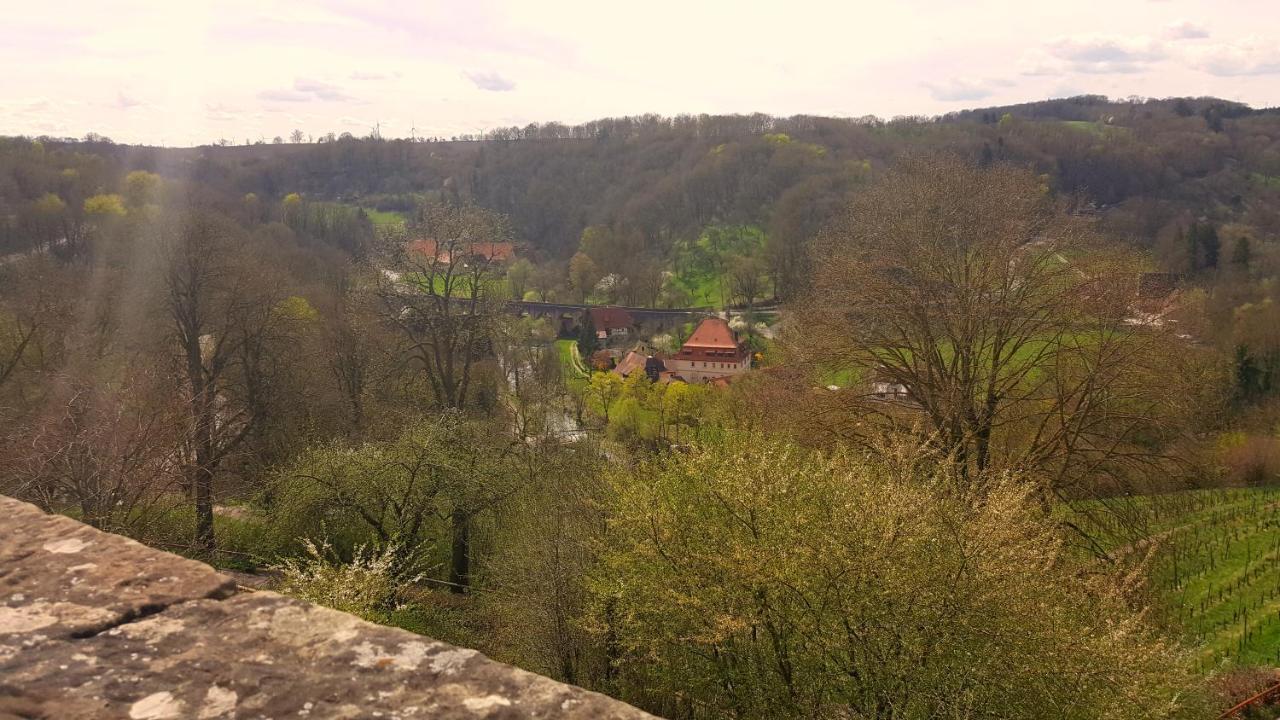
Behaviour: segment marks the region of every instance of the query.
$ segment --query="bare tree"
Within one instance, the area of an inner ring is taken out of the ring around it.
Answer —
[[[511,241],[506,218],[475,206],[450,205],[426,205],[420,212],[415,229],[422,239],[387,249],[394,272],[383,274],[378,291],[387,319],[400,331],[403,354],[425,378],[439,407],[462,408],[473,398],[479,363],[490,354],[494,324],[502,311],[502,292],[497,283],[504,244]]]
[[[562,263],[547,262],[536,266],[529,280],[529,285],[537,293],[539,302],[547,302],[564,283],[568,273],[567,267]]]
[[[755,304],[765,296],[767,281],[765,275],[767,268],[763,260],[753,257],[737,256],[730,261],[727,274],[727,278],[731,294],[733,299],[745,305],[749,310],[754,308]]]
[[[297,144],[302,143],[306,136],[304,132],[299,129],[295,129],[290,133],[289,138],[291,143]]]
[[[184,478],[194,500],[196,515],[195,544],[201,550],[211,554],[216,548],[213,527],[214,479],[222,464],[239,448],[258,420],[244,381],[244,361],[273,319],[278,289],[254,279],[252,267],[240,257],[244,241],[241,231],[226,219],[200,210],[164,228],[165,273],[163,303],[172,323],[166,337],[178,356],[178,366],[187,405]]]
[[[580,303],[586,303],[588,297],[604,275],[590,256],[583,252],[578,252],[571,259],[568,266],[568,280],[570,285],[574,290]]]
[[[349,286],[347,281],[335,292],[333,305],[324,312],[323,327],[320,334],[325,367],[335,389],[341,406],[344,435],[362,438],[370,427],[386,421],[396,424],[396,412],[382,405],[398,394],[390,392],[390,387],[398,383],[404,370],[403,356],[396,357],[395,350],[398,336],[381,322],[382,312],[378,298]]]
[[[495,353],[503,381],[503,405],[509,412],[512,429],[517,438],[527,443],[546,436],[555,436],[564,429],[565,420],[563,371],[552,345],[556,330],[545,319],[509,318],[499,323],[495,335]]]
[[[21,440],[3,454],[11,486],[5,491],[33,501],[52,513],[74,507],[82,521],[104,530],[140,532],[150,517],[149,513],[171,496],[178,483],[179,470],[173,450],[180,427],[178,408],[168,400],[151,372],[135,370],[118,386],[64,379],[43,412],[14,435]]]
[[[41,326],[41,322],[38,316],[24,316],[15,315],[10,318],[0,318],[0,370],[0,386],[4,385],[17,371],[24,358],[28,357],[28,350],[39,337]]]
[[[626,280],[623,289],[626,301],[628,305],[653,307],[657,306],[665,278],[661,260],[647,253],[634,258],[626,274]]]
[[[1092,228],[1062,211],[1033,173],[1009,167],[981,169],[953,157],[910,160],[858,197],[818,240],[813,291],[797,308],[795,354],[818,367],[850,373],[867,393],[844,392],[861,420],[840,426],[837,431],[854,436],[883,432],[906,433],[940,448],[959,464],[959,476],[978,487],[995,467],[1030,471],[1056,493],[1115,492],[1160,457],[1160,448],[1177,430],[1176,417],[1189,398],[1167,385],[1168,354],[1178,343],[1158,320],[1145,320],[1133,309],[1139,265],[1125,249],[1101,243]],[[870,390],[874,382],[906,389],[906,402],[884,402]]]
[[[43,258],[31,258],[20,266],[0,267],[0,311],[0,391],[23,374],[45,372],[57,366],[64,355],[63,336],[71,320],[74,290],[72,273]]]

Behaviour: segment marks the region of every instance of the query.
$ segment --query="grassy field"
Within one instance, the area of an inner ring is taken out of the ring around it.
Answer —
[[[1061,121],[1061,125],[1068,128],[1100,137],[1112,136],[1124,133],[1129,132],[1129,129],[1121,126],[1109,125],[1101,122],[1089,121]]]
[[[820,373],[819,381],[822,386],[827,387],[832,386],[840,388],[849,388],[856,385],[860,376],[858,368],[848,367],[826,369]]]
[[[1201,648],[1201,664],[1206,670],[1223,664],[1280,666],[1280,488],[1189,491],[1143,501],[1143,534],[1158,545],[1152,582],[1167,620],[1182,631],[1188,642]],[[1132,537],[1133,519],[1117,517],[1106,535],[1121,553],[1145,549],[1145,541],[1125,542]]]
[[[1104,131],[1105,126],[1100,123],[1092,121],[1064,121],[1060,123],[1066,127],[1076,130],[1101,135]]]
[[[762,230],[753,226],[717,226],[707,227],[697,238],[680,240],[675,245],[672,265],[674,273],[673,281],[687,296],[688,305],[694,307],[722,307],[730,301],[724,282],[724,275],[733,257],[760,257],[764,251],[765,236]]]
[[[375,227],[384,227],[398,231],[404,229],[406,225],[406,218],[402,213],[365,208],[366,213]]]
[[[418,285],[425,293],[429,282],[437,294],[444,295],[446,281],[443,275],[436,275],[429,279],[424,274],[416,273],[407,273],[402,277],[405,282]],[[511,293],[505,278],[492,278],[483,286],[487,288],[486,296],[504,299],[510,298]],[[459,275],[454,277],[453,288],[453,296],[459,298],[469,298],[471,294],[471,281],[469,276]]]
[[[590,376],[579,354],[576,340],[561,339],[555,342],[556,347],[562,369],[566,378],[584,378]]]

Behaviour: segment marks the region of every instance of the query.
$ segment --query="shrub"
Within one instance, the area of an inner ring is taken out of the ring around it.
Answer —
[[[617,693],[662,715],[679,717],[1128,718],[1169,716],[1183,708],[1192,676],[1186,653],[1157,634],[1132,607],[1124,585],[1101,568],[1074,563],[1029,487],[1012,477],[992,477],[981,494],[957,493],[953,467],[912,451],[873,457],[848,453],[825,456],[758,435],[729,437],[654,461],[618,477],[608,547],[593,586],[596,597],[593,627],[616,651]]]
[[[304,540],[306,556],[286,559],[275,568],[282,574],[279,591],[299,599],[357,615],[371,621],[386,622],[388,614],[399,608],[402,588],[418,579],[403,572],[406,565],[399,546],[389,545],[380,549],[367,545],[357,547],[350,562],[343,562],[325,540],[318,546],[310,540]]]
[[[1243,486],[1258,486],[1280,481],[1280,440],[1268,437],[1246,436],[1223,450],[1223,457],[1230,480]]]

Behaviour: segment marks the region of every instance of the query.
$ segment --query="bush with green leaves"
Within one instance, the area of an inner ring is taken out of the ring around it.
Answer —
[[[982,718],[1161,718],[1191,711],[1185,690],[1193,684],[1187,653],[1145,623],[1123,581],[1100,567],[1081,565],[1065,550],[1058,529],[1037,505],[1029,488],[1015,477],[993,477],[982,495],[959,493],[951,465],[915,451],[822,455],[761,435],[727,435],[722,441],[654,460],[617,476],[607,545],[595,582],[594,628],[612,651],[617,676],[606,690],[667,717]]]
[[[356,547],[366,544],[380,548],[395,544],[412,551],[434,551],[439,565],[449,564],[448,582],[460,587],[469,581],[473,534],[481,533],[495,508],[513,494],[518,484],[512,465],[516,445],[496,423],[450,411],[418,421],[393,440],[367,442],[356,446],[340,441],[308,450],[280,472],[272,491],[269,512],[280,547],[299,552],[302,538],[325,537],[340,557],[350,560]]]

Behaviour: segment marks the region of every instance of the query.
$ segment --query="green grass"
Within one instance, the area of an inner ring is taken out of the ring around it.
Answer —
[[[504,299],[510,297],[510,290],[505,278],[490,278],[485,286],[487,289],[486,296]],[[471,281],[469,276],[459,275],[453,279],[453,297],[460,298],[469,298],[471,294]],[[428,283],[428,279],[423,273],[405,273],[403,280],[408,283],[417,284],[425,293]],[[444,295],[446,279],[442,274],[437,274],[430,279],[430,283],[433,287],[436,294]]]
[[[1145,536],[1158,547],[1151,581],[1159,602],[1158,610],[1170,625],[1180,630],[1187,641],[1200,648],[1200,663],[1206,670],[1222,664],[1280,666],[1280,488],[1193,491],[1133,501]],[[1133,515],[1101,519],[1095,527],[1101,530],[1105,545],[1118,552],[1146,550],[1141,541],[1133,543]]]
[[[1100,135],[1104,132],[1104,126],[1100,123],[1093,121],[1062,121],[1061,124],[1066,127],[1076,130],[1087,132]]]
[[[583,363],[578,350],[578,344],[576,340],[561,339],[556,341],[555,344],[564,377],[569,378],[587,378],[589,374]]]
[[[760,228],[748,225],[735,226],[713,225],[707,227],[697,238],[680,240],[675,244],[672,262],[674,274],[672,282],[686,295],[688,306],[722,308],[730,301],[724,279],[725,273],[734,257],[758,257],[764,252],[765,234]]]
[[[255,571],[270,563],[280,552],[280,539],[273,535],[265,519],[250,507],[243,507],[243,516],[233,516],[220,511],[214,515],[214,533],[218,551],[213,558],[204,557],[194,545],[196,518],[193,506],[185,498],[174,496],[148,509],[140,521],[120,532],[144,543],[169,552],[206,561],[220,568],[247,571]],[[75,508],[68,508],[63,513],[79,520],[79,514]]]
[[[1280,176],[1267,175],[1255,172],[1250,174],[1250,181],[1268,188],[1280,190]]]
[[[487,651],[492,651],[487,645],[491,636],[479,621],[475,612],[473,596],[457,595],[441,589],[418,589],[410,592],[410,601],[374,619],[379,623],[396,627],[436,639],[470,648],[483,648]]]
[[[1089,134],[1102,138],[1128,132],[1128,128],[1120,126],[1108,125],[1104,123],[1095,121],[1081,121],[1061,121],[1061,125],[1070,129]]]
[[[857,384],[860,374],[857,368],[847,367],[840,368],[828,369],[821,372],[820,381],[823,387],[834,386],[840,388],[850,388]]]
[[[399,231],[404,229],[406,225],[406,219],[404,214],[398,212],[386,211],[368,208],[363,208],[375,227],[383,227]]]
[[[1004,377],[1026,372],[1022,385],[1033,386],[1042,379],[1042,372],[1036,363],[1052,359],[1057,352],[1066,353],[1088,350],[1099,343],[1102,335],[1090,332],[1066,333],[1057,339],[1029,340],[1018,347],[1002,366]],[[821,370],[817,379],[824,385],[835,385],[842,388],[852,387],[858,381],[858,373],[855,367],[834,365]],[[955,362],[952,346],[944,344],[940,346],[940,355],[945,364]],[[875,357],[882,358],[885,365],[899,365],[899,360],[887,352],[881,350]],[[989,365],[990,349],[980,356],[979,363],[984,366]],[[911,351],[903,350],[903,354],[908,357],[912,355]],[[1060,343],[1060,350],[1054,348],[1052,343]]]
[[[688,303],[690,307],[707,307],[720,308],[725,305],[722,278],[712,275],[691,275],[677,275],[673,280],[688,297]]]

